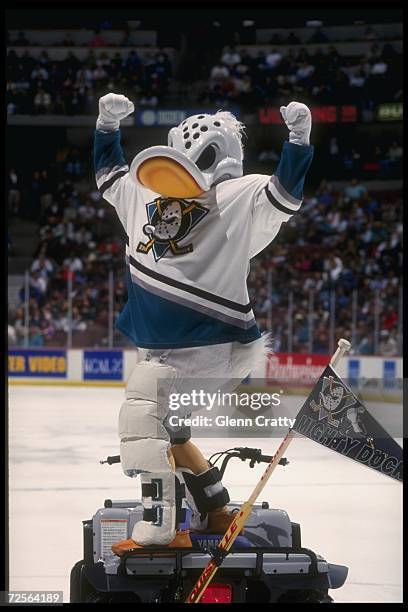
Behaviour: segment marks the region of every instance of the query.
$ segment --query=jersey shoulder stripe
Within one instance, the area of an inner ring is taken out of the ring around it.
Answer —
[[[144,274],[162,282],[167,285],[177,288],[186,292],[192,294],[223,306],[225,306],[232,310],[243,313],[248,313],[251,311],[251,307],[250,303],[242,304],[237,303],[194,286],[186,284],[161,274],[145,266],[136,260],[129,254],[129,262],[138,270],[144,273]]]
[[[99,188],[101,195],[103,195],[107,189],[111,188],[116,181],[120,178],[128,174],[128,170],[121,170],[112,175],[109,179],[102,183]]]
[[[265,188],[265,193],[270,203],[281,212],[286,214],[289,215],[293,215],[296,211],[289,208],[277,200],[272,194],[267,185]]]

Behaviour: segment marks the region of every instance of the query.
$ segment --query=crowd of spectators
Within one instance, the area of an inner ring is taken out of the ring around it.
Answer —
[[[79,148],[67,146],[61,146],[57,152],[55,164],[45,167],[39,165],[33,170],[25,170],[13,166],[9,168],[6,174],[7,188],[7,208],[9,219],[17,218],[32,221],[38,221],[42,212],[53,201],[59,181],[67,179],[75,182],[84,178],[85,174],[89,172],[89,155]]]
[[[284,32],[274,32],[269,40],[270,45],[298,45],[303,43],[320,44],[336,40],[336,32],[331,32],[329,36],[321,26],[316,26],[306,38],[304,37],[300,38],[294,31]],[[341,40],[344,41],[351,41],[362,40],[367,42],[378,40],[379,36],[375,29],[371,26],[367,26],[362,34],[350,28],[347,36],[342,35]]]
[[[330,311],[334,312],[334,336],[351,338],[353,334],[353,310],[355,314],[353,345],[357,354],[397,354],[400,349],[398,333],[398,318],[401,314],[399,289],[402,275],[402,199],[400,195],[385,193],[373,194],[357,179],[353,179],[342,191],[336,191],[324,180],[313,197],[306,198],[301,210],[288,224],[275,241],[252,265],[249,287],[251,299],[262,327],[266,329],[268,325],[268,313],[272,312],[272,328],[276,350],[288,350],[290,344],[295,352],[307,352],[309,348],[318,353],[327,352],[330,340]],[[292,311],[292,341],[288,339],[288,317]],[[293,300],[293,313],[289,302]],[[377,325],[380,333],[376,338]]]
[[[341,37],[336,36],[336,31],[331,31],[329,36],[323,28],[319,26],[311,30],[309,34],[300,36],[293,31],[287,31],[283,29],[279,32],[275,31],[270,37],[269,42],[272,45],[278,45],[321,44],[336,41],[353,41],[360,40],[368,42],[379,40],[379,35],[375,29],[371,26],[367,26],[363,34],[357,30],[350,28],[347,37],[343,33]],[[109,36],[109,32],[112,28],[112,24],[106,23],[106,29],[100,28],[92,30],[83,31],[81,46],[100,47],[126,47],[132,44],[132,31],[129,27],[129,24],[124,24],[120,31],[119,37],[113,37]],[[37,46],[41,45],[37,38],[33,38],[29,32],[20,31],[12,35],[7,30],[7,45],[19,47]],[[52,46],[61,47],[72,47],[78,45],[70,31],[61,32],[61,36],[53,39]],[[235,31],[235,36],[240,37],[239,33]],[[221,23],[217,22],[217,27],[221,27]],[[391,34],[391,39],[395,36]]]
[[[102,201],[98,190],[80,193],[71,179],[67,178],[58,183],[50,202],[42,205],[39,217],[39,241],[29,273],[28,281],[29,313],[29,346],[60,345],[66,343],[69,324],[68,283],[71,282],[72,317],[71,322],[73,345],[104,345],[107,341],[108,328],[109,270],[115,275],[114,298],[116,315],[124,305],[126,294],[123,278],[123,263],[124,253],[114,210]],[[9,341],[21,345],[25,337],[25,315],[23,306],[26,296],[26,285],[19,292],[20,306],[9,314]]]
[[[322,170],[318,155],[326,156],[334,178],[347,178],[346,188],[338,190],[324,180],[313,195],[306,197],[301,211],[284,226],[274,243],[253,260],[248,285],[255,314],[262,330],[272,329],[275,351],[328,353],[331,336],[352,338],[355,353],[393,355],[400,351],[399,334],[402,223],[402,204],[399,192],[369,192],[361,179],[401,177],[402,145],[393,139],[373,146],[359,141],[347,146],[334,135],[325,149],[320,146],[315,162]],[[113,293],[113,319],[118,315],[126,300],[123,232],[114,212],[95,189],[82,190],[87,173],[86,162],[78,148],[59,152],[58,171],[41,167],[25,175],[17,166],[7,169],[7,201],[9,216],[38,222],[39,242],[29,271],[28,338],[30,346],[66,346],[71,324],[73,346],[107,346],[110,317],[109,301]],[[371,46],[365,57],[342,56],[319,27],[307,41],[300,41],[293,32],[273,36],[265,52],[254,47],[247,52],[233,46],[225,47],[214,64],[204,62],[194,68],[196,73],[183,91],[186,101],[223,107],[239,104],[246,112],[262,105],[280,106],[292,98],[310,104],[355,104],[372,111],[379,102],[401,102],[401,56],[390,42],[378,42],[376,32],[368,26],[362,39]],[[32,56],[29,50],[8,50],[6,107],[9,114],[97,114],[98,97],[112,90],[127,94],[141,106],[158,106],[169,101],[169,90],[178,93],[171,62],[165,51],[144,50],[142,58],[135,50],[120,49],[129,45],[129,31],[108,54],[104,48],[111,46],[103,31],[95,31],[85,45],[89,52],[83,61],[76,56],[72,38],[68,32],[58,45],[66,47],[64,59],[56,61],[44,50]],[[25,287],[21,287],[17,307],[9,310],[9,344],[22,346],[26,340]],[[257,152],[251,163],[266,164],[277,161],[278,153],[270,150]],[[35,46],[22,31],[7,44],[17,47]],[[119,332],[114,333],[114,345],[123,347],[130,342]],[[7,237],[9,252],[13,249],[13,233]],[[322,45],[312,50],[307,44]]]
[[[120,51],[110,55],[97,44],[91,45],[86,58],[80,61],[72,50],[67,50],[65,59],[57,61],[49,57],[48,51],[44,49],[36,59],[27,50],[21,55],[10,48],[7,59],[7,113],[12,114],[95,114],[98,97],[111,90],[122,91],[143,106],[153,107],[169,101],[169,93],[180,102],[187,101],[221,107],[238,104],[246,111],[250,111],[257,106],[267,104],[278,106],[290,99],[297,99],[309,104],[332,104],[335,98],[337,104],[355,104],[364,109],[372,110],[379,102],[402,102],[401,76],[402,72],[402,55],[395,50],[392,44],[374,42],[366,56],[351,57],[340,54],[334,44],[310,52],[307,46],[284,49],[272,46],[266,51],[239,51],[234,47],[226,47],[213,67],[197,66],[193,82],[185,89],[174,78],[172,64],[164,50],[155,51],[147,50],[140,58],[136,50]]]
[[[357,138],[354,132],[352,138],[346,138],[344,134],[339,137],[330,135],[315,148],[314,159],[314,169],[328,178],[340,180],[347,180],[357,176],[365,180],[376,179],[398,179],[402,176],[403,148],[401,142],[393,137],[384,137],[380,140],[375,140],[372,135],[370,139],[362,137]],[[256,165],[260,173],[267,173],[279,160],[279,151],[272,148],[260,150],[254,156],[250,150],[251,163]]]
[[[169,85],[172,72],[171,63],[166,53],[161,50],[155,53],[148,51],[141,58],[134,49],[126,53],[116,52],[111,58],[105,51],[97,51],[92,47],[83,61],[79,60],[72,51],[67,51],[65,59],[58,61],[51,59],[47,51],[42,51],[39,57],[35,58],[27,51],[18,56],[13,48],[8,51],[7,63],[6,105],[8,114],[94,114],[97,110],[97,101],[100,96],[112,90],[132,93],[132,97],[137,96],[139,105],[155,106],[164,100]]]
[[[7,198],[9,218],[18,217],[22,219],[37,220],[40,214],[41,208],[47,205],[52,199],[52,194],[54,187],[54,181],[51,173],[46,169],[36,169],[27,176],[12,166],[7,173]]]
[[[391,43],[379,44],[374,42],[366,55],[356,57],[341,55],[334,45],[312,51],[305,47],[282,50],[278,47],[272,47],[267,50],[252,54],[245,51],[240,52],[234,47],[227,47],[216,63],[209,69],[208,82],[199,94],[199,101],[212,103],[223,106],[234,103],[240,104],[247,108],[261,104],[270,104],[278,106],[290,99],[300,100],[310,104],[332,104],[335,99],[337,104],[357,104],[364,108],[370,109],[380,102],[402,101],[401,77],[402,73],[402,56],[394,48]]]
[[[398,354],[398,328],[402,230],[401,215],[401,199],[398,193],[370,193],[359,180],[353,179],[342,191],[336,191],[324,180],[313,196],[306,198],[300,212],[287,223],[270,247],[253,260],[248,283],[251,301],[261,329],[268,330],[271,320],[275,350],[305,352],[328,353],[330,340],[330,313],[334,306],[335,337],[351,337],[353,312],[355,308],[354,343],[356,354],[371,354],[378,350],[384,354]],[[79,193],[70,177],[58,183],[49,201],[41,203],[39,242],[29,273],[29,341],[31,346],[66,345],[68,329],[68,280],[72,282],[72,340],[74,346],[106,346],[108,339],[109,317],[109,270],[113,274],[114,317],[121,311],[126,299],[123,236],[113,208],[102,200],[97,190]],[[23,305],[26,290],[22,287],[20,293],[21,306],[9,313],[9,339],[12,344],[23,345],[25,317]],[[117,346],[129,344],[124,336],[116,331],[114,341]],[[292,339],[288,337],[288,315],[291,319]],[[311,303],[313,315],[309,316]]]
[[[133,45],[132,36],[132,32],[128,27],[124,27],[121,32],[119,38],[114,40],[108,34],[109,30],[98,29],[90,30],[86,32],[82,31],[82,34],[85,34],[81,43],[74,39],[74,36],[68,31],[61,33],[61,37],[52,41],[52,47],[72,47],[79,46],[95,48],[118,47],[127,47]],[[32,37],[29,32],[20,31],[16,34],[12,35],[7,30],[7,45],[17,47],[28,47],[43,46],[44,42],[39,42],[38,39]]]

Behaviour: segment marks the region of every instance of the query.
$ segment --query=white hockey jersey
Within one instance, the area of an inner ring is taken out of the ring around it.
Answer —
[[[249,300],[246,282],[251,258],[264,249],[277,235],[281,226],[300,208],[305,176],[313,157],[313,147],[284,143],[280,163],[273,177],[255,174],[224,181],[198,198],[188,199],[166,198],[136,184],[131,178],[120,144],[120,129],[112,132],[95,131],[94,157],[97,185],[106,200],[114,206],[127,235],[126,255],[128,300],[117,322],[117,327],[139,347],[161,349],[200,346],[238,341],[244,343],[250,342],[261,336]]]

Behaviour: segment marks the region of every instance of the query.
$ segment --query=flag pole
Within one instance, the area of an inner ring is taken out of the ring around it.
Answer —
[[[345,339],[341,338],[338,342],[338,347],[331,360],[329,365],[334,368],[336,365],[344,355],[351,347],[351,343]]]
[[[236,514],[234,519],[213,553],[210,560],[187,598],[185,603],[198,603],[202,597],[206,589],[227,555],[236,538],[244,526],[249,515],[256,500],[262,491],[277,465],[294,437],[294,430],[290,428],[288,432],[278,448],[257,484],[251,495]],[[338,347],[330,361],[331,368],[336,365],[351,346],[350,342],[341,338],[338,342]]]

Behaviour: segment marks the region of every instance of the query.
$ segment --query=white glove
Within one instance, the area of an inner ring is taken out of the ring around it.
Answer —
[[[99,114],[96,125],[97,130],[106,131],[111,131],[119,129],[120,121],[134,111],[134,104],[125,96],[112,93],[109,93],[99,99]]]
[[[287,107],[281,105],[280,110],[281,114],[289,130],[289,142],[298,145],[310,145],[310,136],[312,121],[310,109],[305,104],[292,101]]]

